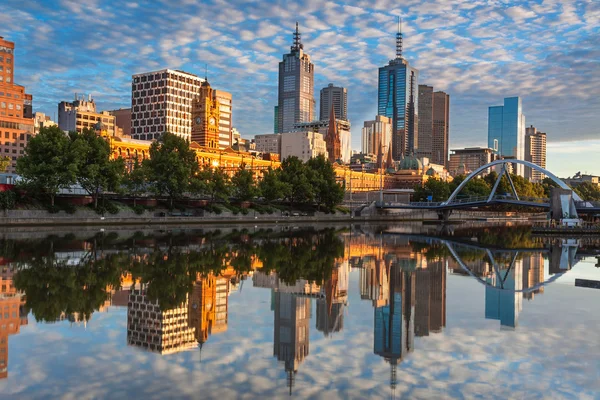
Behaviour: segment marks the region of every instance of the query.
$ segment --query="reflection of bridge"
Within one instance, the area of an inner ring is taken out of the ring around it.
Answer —
[[[383,203],[378,204],[379,208],[390,209],[424,209],[442,212],[448,212],[455,209],[475,208],[503,204],[549,209],[551,208],[550,199],[546,198],[524,197],[518,194],[514,183],[506,166],[514,164],[522,164],[538,171],[550,178],[559,188],[572,191],[570,187],[557,177],[547,170],[527,161],[510,159],[512,160],[496,160],[473,171],[455,190],[446,201],[440,202]],[[460,198],[459,195],[469,182],[486,170],[500,165],[501,170],[489,195],[464,198]],[[574,192],[572,193],[574,205],[578,213],[593,213],[600,212],[600,203],[584,201]],[[511,193],[499,194],[498,189],[503,176],[507,178]]]

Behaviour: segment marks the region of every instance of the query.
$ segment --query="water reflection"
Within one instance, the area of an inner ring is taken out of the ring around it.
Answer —
[[[0,379],[8,375],[8,336],[18,334],[30,311],[38,322],[52,323],[63,320],[84,324],[107,307],[126,307],[126,343],[136,351],[148,351],[163,355],[189,350],[200,352],[213,335],[225,334],[229,328],[230,296],[246,284],[270,292],[273,329],[273,356],[285,373],[289,393],[293,392],[299,370],[310,354],[310,326],[330,340],[342,335],[349,312],[349,293],[355,291],[363,302],[372,304],[372,326],[367,328],[372,336],[372,352],[390,365],[390,384],[393,392],[398,385],[398,368],[415,350],[415,338],[422,340],[443,333],[447,324],[446,289],[449,277],[473,277],[485,286],[483,299],[471,299],[486,304],[483,318],[498,321],[502,328],[516,328],[526,300],[531,301],[544,293],[544,287],[572,269],[582,258],[597,254],[600,245],[593,240],[534,239],[515,229],[517,239],[505,237],[495,243],[492,235],[471,233],[462,237],[445,238],[395,233],[389,230],[356,231],[327,229],[285,232],[260,230],[251,232],[190,232],[159,234],[137,234],[121,237],[103,233],[81,241],[73,238],[48,238],[35,243],[10,240],[0,241],[0,265],[2,269],[0,352]],[[353,268],[358,274],[357,287],[350,288],[350,275]],[[516,248],[501,247],[507,243],[518,244]]]

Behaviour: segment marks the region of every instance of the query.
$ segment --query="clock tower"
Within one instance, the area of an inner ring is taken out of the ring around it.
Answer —
[[[215,148],[219,149],[219,105],[214,95],[214,91],[211,87],[207,80],[202,83],[198,97],[192,101],[192,119],[191,140],[199,145],[203,147]]]

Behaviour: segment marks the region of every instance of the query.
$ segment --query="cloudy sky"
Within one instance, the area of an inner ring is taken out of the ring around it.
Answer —
[[[527,122],[548,133],[548,168],[563,177],[579,171],[600,174],[600,166],[595,162],[600,146],[600,2],[593,0],[543,0],[529,1],[481,0],[377,0],[346,2],[308,0],[296,2],[269,0],[164,0],[160,1],[64,0],[4,0],[0,17],[0,35],[16,43],[16,80],[34,95],[34,110],[54,115],[58,101],[71,99],[74,93],[92,93],[102,110],[130,106],[130,78],[132,74],[165,68],[182,69],[202,76],[207,63],[212,86],[232,92],[234,99],[234,124],[246,137],[272,131],[273,107],[277,101],[277,65],[283,53],[289,51],[295,21],[299,21],[305,48],[315,63],[316,77],[315,92],[331,82],[348,88],[354,148],[360,149],[360,129],[364,120],[373,119],[376,113],[377,68],[387,63],[394,55],[396,16],[402,16],[406,58],[420,70],[420,81],[451,94],[451,147],[487,145],[487,106],[501,104],[504,97],[521,95]]]

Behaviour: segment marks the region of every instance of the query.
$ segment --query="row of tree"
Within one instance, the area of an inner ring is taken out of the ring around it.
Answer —
[[[427,201],[430,196],[432,201],[445,201],[466,178],[463,174],[454,178],[453,182],[447,182],[433,178],[428,180],[421,186],[415,187],[415,192],[414,197],[415,201]],[[516,192],[519,196],[526,197],[549,198],[551,189],[559,186],[552,179],[546,178],[540,183],[533,183],[526,179],[518,175],[510,174],[511,178],[514,184]],[[498,174],[494,171],[483,177],[470,180],[458,195],[465,198],[472,197],[489,196],[498,178]],[[598,187],[588,183],[584,183],[572,188],[585,200],[596,200],[600,201],[600,190]],[[511,194],[512,190],[509,182],[505,175],[503,176],[496,191],[497,194]]]
[[[200,167],[195,153],[187,141],[176,135],[168,133],[163,134],[160,140],[152,143],[149,150],[149,158],[142,161],[135,160],[131,168],[127,168],[122,158],[113,159],[109,142],[90,129],[84,129],[82,133],[72,132],[67,135],[57,127],[40,128],[40,133],[31,139],[26,148],[24,156],[17,160],[17,172],[22,178],[21,185],[34,192],[48,195],[53,207],[56,194],[62,189],[66,189],[78,184],[91,195],[97,208],[99,196],[107,192],[123,194],[135,198],[149,194],[167,197],[171,208],[175,200],[185,197],[207,198],[213,201],[228,201],[233,198],[239,201],[247,201],[261,198],[268,202],[286,200],[293,204],[313,204],[331,209],[343,200],[344,188],[336,180],[335,172],[330,162],[321,156],[304,163],[297,158],[291,157],[283,161],[280,168],[265,170],[259,180],[255,179],[254,172],[241,165],[232,175],[220,166],[205,165]]]

